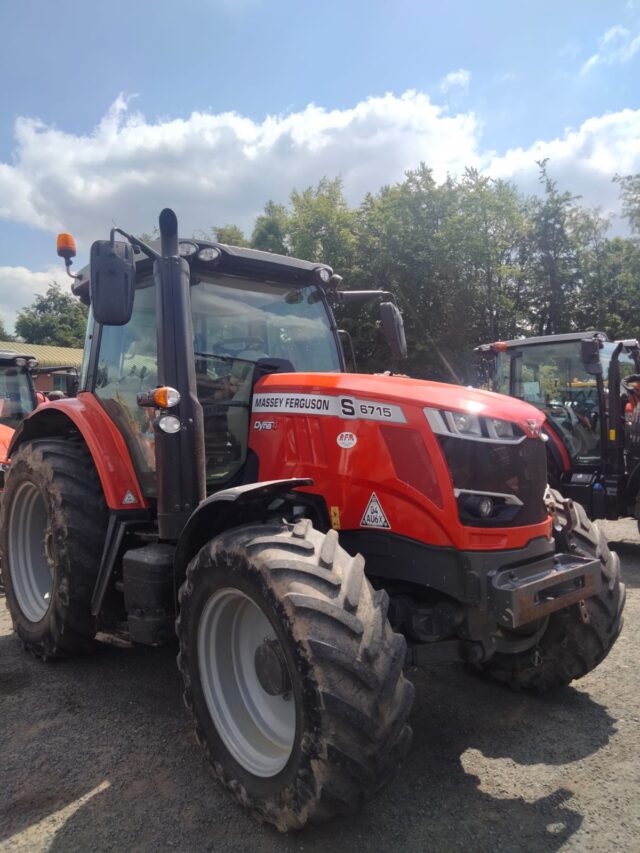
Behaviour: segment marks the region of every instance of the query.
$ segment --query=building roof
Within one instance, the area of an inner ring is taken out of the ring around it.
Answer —
[[[71,366],[79,370],[82,362],[83,350],[75,348],[27,344],[14,341],[0,341],[0,351],[8,351],[19,354],[23,354],[36,359],[39,367]]]

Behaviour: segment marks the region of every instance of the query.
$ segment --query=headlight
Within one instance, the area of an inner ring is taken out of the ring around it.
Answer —
[[[513,424],[510,422],[498,419],[489,419],[488,422],[490,429],[492,428],[497,438],[513,439],[514,433]]]
[[[208,263],[214,263],[218,261],[220,257],[220,250],[214,247],[204,247],[197,253],[197,257],[200,261]]]
[[[158,427],[164,432],[170,434],[174,434],[180,431],[181,427],[181,423],[179,419],[172,415],[162,415],[157,421]]]
[[[198,246],[196,243],[189,241],[180,241],[178,246],[179,250],[179,255],[184,258],[188,258],[198,252]]]
[[[482,436],[482,431],[481,420],[477,415],[455,412],[445,412],[445,417],[453,422],[454,429],[459,433],[466,435]]]
[[[440,435],[501,444],[506,443],[519,443],[525,439],[524,433],[516,424],[502,420],[465,412],[456,412],[425,407],[423,411],[434,433]]]

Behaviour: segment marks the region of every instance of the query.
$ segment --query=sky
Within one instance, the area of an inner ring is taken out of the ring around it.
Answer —
[[[447,0],[322,0],[181,0],[180,5],[157,0],[115,0],[99,5],[81,0],[0,2],[0,31],[4,35],[0,61],[0,316],[11,330],[16,313],[54,280],[68,285],[55,253],[55,232],[71,231],[77,238],[81,266],[94,239],[105,239],[113,222],[132,232],[151,231],[163,206],[175,208],[184,235],[233,222],[248,230],[268,199],[286,203],[292,189],[303,189],[324,177],[342,176],[347,201],[358,205],[365,193],[402,179],[405,171],[425,161],[439,180],[473,165],[490,176],[510,179],[527,192],[538,190],[536,160],[549,156],[549,172],[559,185],[612,216],[612,232],[625,233],[613,174],[640,173],[640,0]]]

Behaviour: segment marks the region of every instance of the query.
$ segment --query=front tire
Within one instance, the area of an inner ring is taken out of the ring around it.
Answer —
[[[544,692],[564,686],[592,671],[606,658],[622,629],[625,598],[625,586],[621,580],[620,561],[618,555],[610,550],[601,529],[591,521],[580,504],[569,502],[569,507],[558,492],[549,489],[549,502],[553,512],[553,526],[556,551],[601,560],[602,582],[600,590],[595,595],[550,615],[545,629],[535,644],[524,651],[509,653],[505,651],[497,652],[485,663],[479,665],[480,672],[516,690],[523,689]],[[514,637],[514,643],[522,642],[522,636]]]
[[[375,592],[364,576],[362,557],[351,558],[339,545],[335,530],[324,536],[304,520],[294,524],[247,525],[227,532],[206,545],[190,564],[180,594],[180,614],[176,625],[181,649],[178,661],[185,685],[185,701],[194,718],[197,737],[223,786],[259,819],[285,831],[356,809],[390,778],[409,747],[412,733],[406,723],[414,692],[402,672],[406,649],[404,638],[393,632],[386,618],[388,599],[385,592]]]
[[[2,572],[6,597],[14,628],[26,648],[43,660],[91,650],[96,630],[95,621],[91,615],[91,598],[99,567],[106,532],[107,514],[100,483],[90,452],[81,440],[52,438],[31,441],[21,445],[14,456],[7,476],[0,515],[0,541]]]

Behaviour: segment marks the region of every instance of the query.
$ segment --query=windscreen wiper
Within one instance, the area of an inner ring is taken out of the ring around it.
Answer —
[[[213,352],[194,352],[195,358],[216,358],[222,361],[230,362],[241,361],[245,364],[262,364],[268,367],[278,367],[278,361],[271,361],[267,358],[261,358],[257,359],[249,358],[241,358],[235,355],[222,355],[221,353]]]
[[[239,357],[215,353],[201,352],[197,351],[193,353],[196,357],[207,358],[215,358],[228,363],[237,361],[254,365],[258,363],[256,360],[252,360]]]

